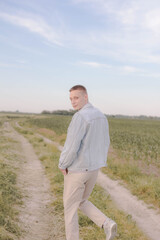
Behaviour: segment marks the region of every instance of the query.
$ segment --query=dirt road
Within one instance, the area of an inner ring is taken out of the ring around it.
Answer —
[[[158,212],[154,210],[149,208],[149,206],[142,201],[138,200],[137,197],[132,195],[127,189],[120,185],[118,181],[114,181],[109,178],[104,174],[101,172],[99,172],[97,183],[107,191],[110,195],[112,199],[120,209],[121,209],[128,214],[132,216],[133,220],[135,220],[140,229],[151,239],[154,240],[160,240],[160,214],[158,214]]]
[[[56,219],[54,215],[54,211],[50,204],[53,199],[53,195],[51,195],[49,182],[45,174],[44,169],[34,151],[32,146],[27,139],[14,130],[8,122],[4,123],[4,127],[7,136],[17,141],[21,144],[21,148],[22,160],[19,167],[20,171],[18,177],[18,185],[22,192],[23,196],[23,206],[19,209],[20,213],[19,218],[20,226],[23,232],[20,240],[56,240],[56,231],[59,231],[59,227]],[[57,239],[65,239],[60,237]]]

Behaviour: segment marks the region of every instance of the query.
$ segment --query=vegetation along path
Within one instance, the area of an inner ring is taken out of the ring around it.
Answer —
[[[149,208],[149,206],[142,201],[137,199],[137,197],[132,195],[126,188],[121,185],[120,185],[119,181],[112,180],[100,171],[98,176],[97,183],[106,190],[118,207],[124,211],[133,218],[141,230],[152,240],[160,240],[160,214],[156,210]],[[61,150],[62,150],[62,146],[61,146],[47,138],[41,135],[38,136],[42,137],[45,142],[48,143],[48,142],[53,144]]]
[[[54,216],[54,212],[50,204],[53,199],[53,194],[51,197],[49,182],[44,172],[44,168],[42,167],[41,163],[38,158],[34,151],[32,146],[27,139],[13,129],[11,125],[6,121],[4,125],[6,132],[6,134],[11,138],[21,143],[21,149],[23,156],[23,161],[21,162],[21,166],[19,166],[20,170],[18,178],[18,182],[19,186],[22,191],[23,195],[23,205],[19,208],[20,213],[19,218],[20,226],[23,231],[21,238],[21,240],[53,240],[55,235],[55,231],[59,229],[58,228],[55,217]]]

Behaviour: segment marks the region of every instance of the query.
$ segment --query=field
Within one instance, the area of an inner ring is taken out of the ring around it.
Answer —
[[[135,195],[139,198],[142,199],[153,208],[160,208],[160,121],[156,120],[119,119],[109,118],[111,144],[108,159],[108,167],[101,170],[113,179],[117,179]],[[0,121],[0,129],[5,121],[9,121],[15,129],[25,136],[33,146],[37,155],[45,167],[46,173],[51,183],[51,189],[55,198],[52,202],[55,214],[57,218],[61,217],[60,222],[63,226],[63,206],[62,202],[63,182],[63,177],[59,171],[57,166],[60,153],[54,146],[45,143],[43,139],[36,134],[40,134],[63,145],[66,135],[68,125],[71,120],[71,116],[62,116],[56,115],[52,116],[42,115],[34,115],[30,116],[16,115],[1,116]],[[19,161],[19,156],[15,155],[15,151],[7,151],[11,148],[16,149],[17,143],[3,135],[1,130],[3,144],[0,150],[1,163],[6,170],[0,171],[0,176],[6,173],[7,184],[12,184],[6,189],[4,185],[4,177],[0,177],[0,185],[2,188],[1,197],[0,214],[0,229],[3,234],[1,238],[4,240],[18,239],[20,232],[17,223],[17,213],[15,210],[15,204],[21,204],[21,195],[16,185],[16,177],[17,171],[13,166],[15,161]],[[135,240],[146,240],[148,239],[137,227],[131,216],[124,213],[116,208],[108,195],[107,197],[102,187],[96,186],[90,198],[93,203],[110,217],[116,220],[119,227],[116,239],[126,240],[130,239]],[[81,237],[85,240],[101,240],[105,238],[102,230],[98,228],[89,220],[80,213],[80,231]],[[57,234],[56,239],[63,239],[64,235],[64,227]],[[10,215],[6,220],[4,214]],[[7,220],[11,222],[7,226],[6,222]],[[5,190],[7,194],[2,194]],[[8,202],[6,201],[6,195]],[[4,149],[6,149],[4,154]],[[12,175],[12,180],[10,179]]]
[[[108,168],[103,171],[113,178],[117,178],[122,180],[132,192],[134,194],[148,203],[152,204],[156,207],[160,207],[160,146],[160,121],[149,120],[109,119],[110,126],[111,146],[113,150],[109,155]]]

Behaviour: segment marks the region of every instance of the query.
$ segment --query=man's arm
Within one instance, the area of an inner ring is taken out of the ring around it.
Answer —
[[[81,143],[81,142],[85,135],[87,130],[87,124],[86,122],[79,113],[76,113],[72,119],[71,123],[68,129],[66,141],[62,152],[60,156],[59,163],[59,167],[63,174],[67,174],[67,168],[73,163],[77,156]]]

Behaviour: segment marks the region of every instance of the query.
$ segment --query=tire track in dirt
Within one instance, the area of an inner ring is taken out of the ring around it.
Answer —
[[[51,202],[53,201],[53,195],[51,195],[49,181],[46,176],[44,169],[40,161],[35,153],[33,148],[29,141],[20,134],[14,130],[8,122],[5,122],[4,127],[6,134],[15,140],[21,143],[21,147],[22,155],[24,156],[20,164],[19,169],[20,169],[18,177],[18,185],[22,192],[23,196],[23,205],[18,209],[20,213],[19,214],[19,224],[22,231],[22,235],[20,240],[57,240],[57,231],[59,231],[59,225],[57,219],[54,215],[54,210],[51,206]],[[58,237],[59,240],[64,240],[64,238]]]

